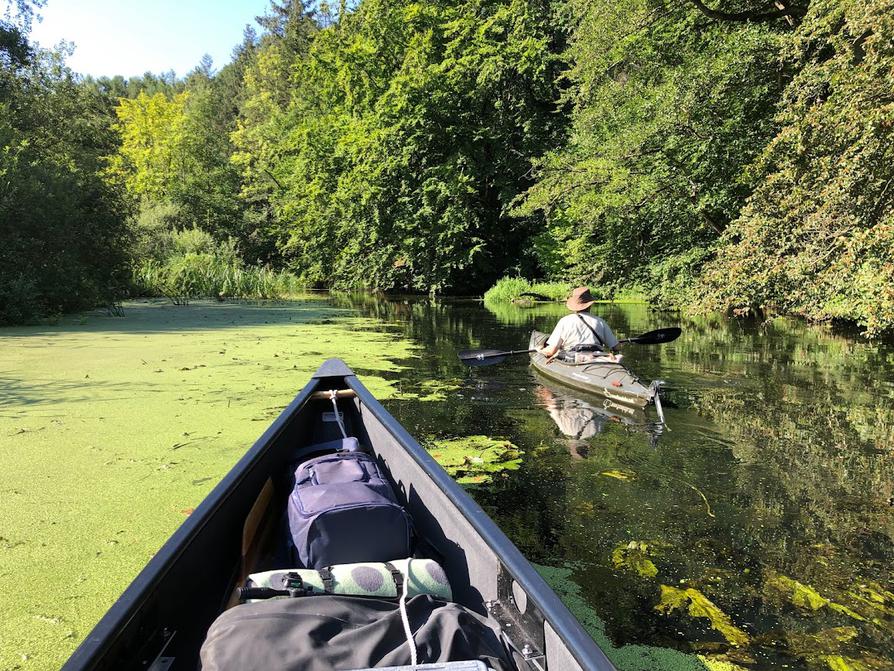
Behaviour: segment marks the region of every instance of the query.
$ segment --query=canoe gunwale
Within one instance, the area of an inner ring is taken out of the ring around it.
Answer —
[[[498,556],[504,568],[526,593],[529,600],[539,610],[555,632],[568,644],[569,650],[583,669],[598,671],[614,671],[615,667],[545,581],[490,517],[407,431],[371,394],[354,376],[346,381],[357,394],[359,401],[375,416],[466,518],[488,545]]]

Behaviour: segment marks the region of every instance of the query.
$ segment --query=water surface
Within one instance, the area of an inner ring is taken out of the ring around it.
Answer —
[[[622,671],[774,669],[894,670],[894,435],[894,362],[890,348],[784,319],[761,325],[722,320],[685,320],[636,305],[597,306],[621,337],[680,323],[685,334],[671,345],[628,348],[625,361],[641,378],[665,380],[667,428],[658,425],[654,413],[627,413],[538,377],[522,356],[493,367],[466,369],[455,356],[458,350],[480,347],[525,348],[531,329],[548,330],[565,311],[562,305],[487,308],[477,301],[388,300],[370,297],[317,297],[295,303],[166,305],[162,302],[129,304],[122,319],[95,313],[47,327],[0,330],[0,572],[7,589],[0,591],[0,668],[47,669],[58,667],[154,552],[296,393],[323,359],[340,355],[414,436],[442,460],[544,575]],[[464,445],[487,451],[487,460],[466,459]]]
[[[398,397],[385,404],[421,441],[479,435],[511,441],[524,452],[521,466],[470,490],[527,557],[539,565],[600,641],[621,668],[865,669],[894,669],[894,497],[894,363],[890,348],[792,321],[778,320],[763,324],[722,320],[685,320],[638,305],[596,306],[620,335],[634,335],[658,327],[680,324],[685,332],[677,342],[662,346],[626,348],[626,364],[643,378],[665,380],[667,429],[657,424],[654,413],[632,415],[607,409],[603,401],[541,379],[522,356],[493,367],[465,369],[454,352],[473,347],[524,349],[532,327],[547,332],[564,312],[563,306],[484,308],[479,302],[378,301],[354,301],[422,345],[421,355],[399,373],[399,386],[406,396],[425,397],[433,379],[446,386],[438,403]],[[646,645],[699,654],[695,667],[691,657],[658,656]]]

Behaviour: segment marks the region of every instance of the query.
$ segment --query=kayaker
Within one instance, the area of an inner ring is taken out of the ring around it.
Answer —
[[[564,358],[576,348],[591,346],[602,352],[604,356],[616,360],[620,359],[612,353],[620,347],[618,339],[604,320],[589,313],[589,309],[595,302],[587,286],[574,289],[566,302],[566,307],[573,313],[560,319],[546,343],[539,351],[549,360],[557,357]]]

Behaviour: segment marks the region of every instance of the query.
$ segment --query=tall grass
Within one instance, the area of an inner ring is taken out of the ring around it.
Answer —
[[[529,296],[521,296],[525,293],[536,294],[549,300],[564,301],[570,293],[572,288],[570,284],[565,283],[543,282],[532,283],[524,278],[516,277],[505,277],[500,280],[484,294],[484,300],[489,303],[510,302],[533,298]]]
[[[213,297],[268,299],[283,298],[300,291],[301,287],[295,275],[282,271],[275,271],[266,267],[246,266],[237,260],[221,257],[214,254],[190,252],[172,257],[163,262],[151,259],[145,261],[138,267],[135,278],[139,290],[146,295],[166,296],[179,303],[192,298]]]
[[[494,305],[500,303],[521,302],[544,299],[564,302],[572,292],[573,284],[557,282],[531,282],[521,277],[505,277],[500,280],[484,294],[485,304]],[[638,287],[625,287],[620,290],[611,285],[589,286],[592,295],[596,300],[619,303],[639,303],[648,302],[645,295]],[[536,294],[536,296],[525,295],[521,294]]]

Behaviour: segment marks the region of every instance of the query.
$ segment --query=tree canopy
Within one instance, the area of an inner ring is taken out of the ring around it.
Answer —
[[[6,192],[6,216],[4,234],[24,245],[16,254],[43,254],[23,221],[48,221],[47,178],[30,175],[40,165],[75,182],[52,193],[71,196],[61,208],[88,207],[77,199],[94,188],[100,208],[85,222],[76,215],[59,220],[59,237],[110,245],[104,279],[91,280],[94,300],[118,282],[122,264],[139,265],[148,240],[198,228],[245,263],[289,271],[311,286],[444,293],[479,293],[505,275],[598,285],[601,293],[640,291],[662,306],[747,313],[787,312],[821,320],[858,321],[870,335],[894,328],[891,248],[892,0],[440,0],[276,1],[259,21],[260,32],[247,28],[229,63],[217,70],[207,57],[183,79],[168,73],[131,78],[80,78],[65,70],[63,56],[33,51],[27,40],[30,18],[41,3],[20,0],[0,23],[0,104]],[[36,311],[76,304],[53,299]],[[18,281],[18,272],[2,279],[5,292]]]

